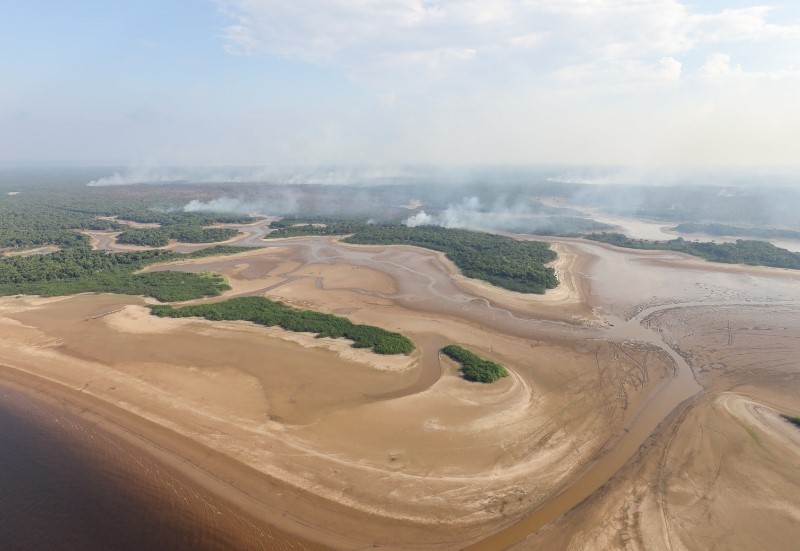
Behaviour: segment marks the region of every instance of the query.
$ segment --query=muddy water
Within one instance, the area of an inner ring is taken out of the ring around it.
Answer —
[[[662,383],[644,403],[616,440],[607,444],[603,455],[561,493],[549,500],[530,515],[470,547],[474,550],[493,550],[511,546],[569,511],[591,495],[625,465],[657,427],[676,407],[702,390],[686,361],[655,332],[646,327],[648,317],[666,310],[701,306],[711,307],[789,305],[800,305],[800,289],[797,284],[798,278],[764,269],[746,273],[714,273],[712,264],[710,269],[688,268],[684,266],[664,264],[674,256],[645,257],[589,244],[572,243],[597,259],[591,271],[591,282],[597,308],[610,325],[606,330],[607,338],[645,342],[664,350],[672,359],[676,367],[675,376]]]
[[[800,287],[796,276],[777,275],[770,270],[720,271],[713,264],[706,267],[681,262],[681,256],[662,252],[649,254],[638,251],[620,251],[589,243],[565,241],[566,245],[596,259],[586,277],[592,291],[592,303],[609,323],[606,327],[585,327],[538,319],[512,308],[501,307],[489,300],[471,294],[455,284],[434,255],[407,248],[353,247],[318,238],[272,241],[267,246],[289,247],[302,264],[346,263],[368,267],[390,274],[397,284],[396,291],[386,293],[351,288],[353,292],[389,299],[410,309],[466,320],[502,333],[528,338],[601,339],[642,342],[659,348],[672,358],[675,366],[674,376],[663,380],[615,438],[608,442],[599,457],[561,493],[547,501],[530,515],[475,545],[474,549],[497,549],[511,545],[570,510],[608,481],[636,452],[644,441],[675,408],[700,390],[688,365],[679,354],[662,341],[660,335],[641,325],[648,317],[664,309],[703,306],[771,303],[777,299],[788,302],[800,301]],[[439,376],[440,368],[432,353],[441,344],[420,340],[423,368],[419,379],[410,386],[389,395],[376,397],[385,399],[425,390]],[[307,276],[293,276],[289,273],[285,282],[272,287]]]
[[[678,222],[669,222],[630,217],[604,215],[596,211],[587,209],[587,215],[597,221],[616,226],[627,236],[636,239],[659,240],[670,240],[680,237],[694,241],[709,242],[713,241],[719,243],[734,242],[738,239],[753,239],[767,241],[779,247],[795,252],[800,252],[800,240],[786,239],[763,239],[738,236],[710,236],[706,234],[696,234],[673,231],[669,228],[676,226]]]
[[[440,357],[440,350],[451,342],[449,340],[437,335],[427,335],[414,340],[421,353],[419,362],[420,368],[420,373],[416,381],[404,388],[385,393],[367,396],[371,399],[380,400],[394,399],[419,393],[428,389],[441,378],[442,368]]]
[[[702,390],[685,360],[663,340],[659,334],[642,325],[647,317],[663,310],[701,305],[708,306],[753,305],[782,299],[788,303],[800,300],[796,277],[779,276],[768,270],[744,272],[714,270],[714,265],[704,266],[681,264],[682,256],[668,253],[647,254],[614,250],[589,243],[571,242],[567,244],[596,259],[586,278],[592,290],[592,304],[609,324],[603,328],[578,327],[562,323],[535,319],[464,291],[444,274],[431,255],[421,255],[412,251],[388,251],[370,248],[356,249],[321,240],[299,240],[291,245],[300,250],[306,263],[325,263],[342,262],[366,266],[390,273],[397,283],[397,292],[380,293],[351,289],[356,292],[390,299],[409,308],[453,316],[489,326],[498,331],[522,337],[586,338],[647,343],[664,351],[674,361],[674,376],[665,379],[630,417],[628,423],[613,440],[608,442],[597,459],[562,492],[546,502],[530,515],[475,545],[472,549],[499,549],[513,544],[569,511],[607,482],[618,470],[624,466],[664,419],[679,405]]]
[[[93,422],[33,398],[26,392],[4,385],[0,389],[0,548],[7,550],[45,549],[51,550],[99,549],[136,551],[140,550],[307,549],[306,545],[276,530],[256,524],[192,484],[185,481],[145,454],[105,432]]]
[[[506,548],[523,539],[568,512],[595,492],[629,461],[644,442],[676,407],[702,390],[695,380],[691,368],[680,355],[662,341],[658,334],[643,327],[639,317],[626,320],[609,313],[606,318],[611,325],[608,332],[609,339],[630,340],[649,343],[665,351],[672,359],[675,365],[674,376],[664,380],[632,416],[615,439],[606,444],[600,457],[595,461],[562,492],[549,500],[522,520],[467,548],[475,550],[493,550]],[[681,305],[671,305],[673,309]]]

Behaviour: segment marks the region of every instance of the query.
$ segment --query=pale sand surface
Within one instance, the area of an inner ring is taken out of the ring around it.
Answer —
[[[539,548],[583,549],[615,548],[638,549],[794,549],[800,536],[800,431],[781,417],[779,413],[799,415],[797,397],[800,390],[800,304],[696,306],[671,309],[659,313],[650,321],[689,361],[706,392],[677,410],[625,468],[599,492],[567,516],[519,545],[518,549]]]
[[[680,333],[651,321],[651,330],[616,320],[658,306],[691,301],[764,300],[780,292],[783,299],[797,298],[796,280],[757,270],[718,273],[676,257],[655,266],[652,255],[627,254],[590,244],[559,241],[559,278],[566,290],[541,297],[521,296],[455,277],[458,273],[440,254],[411,247],[357,247],[325,238],[271,241],[265,249],[236,255],[169,264],[168,269],[221,272],[234,288],[225,295],[258,294],[408,334],[420,350],[390,366],[381,357],[348,348],[346,344],[238,322],[218,323],[193,319],[163,319],[147,316],[142,299],[104,295],[85,295],[62,299],[0,298],[0,363],[70,389],[76,402],[84,395],[139,417],[215,454],[214,470],[263,478],[265,487],[282,489],[262,494],[250,486],[247,500],[227,485],[223,493],[249,511],[273,511],[262,518],[279,523],[286,495],[301,496],[284,529],[346,549],[375,544],[390,547],[458,548],[531,512],[603,457],[615,456],[610,443],[639,437],[636,421],[657,406],[656,423],[676,405],[656,406],[653,398],[674,383],[675,361],[663,348],[659,333],[670,343],[699,333],[678,322]],[[568,523],[585,509],[581,522],[558,531],[558,542],[580,547],[618,537],[605,514],[618,502],[594,502],[615,495],[607,487],[558,523]],[[438,358],[438,348],[454,341],[509,367],[512,375],[488,387],[461,380],[452,364]],[[756,411],[767,420],[769,410],[714,401],[707,394],[695,399],[670,418],[709,402],[708,416]],[[660,429],[631,465],[657,446],[673,441],[669,422]],[[629,466],[610,485],[625,497],[639,477],[624,478]],[[786,452],[777,457],[783,477],[797,469]],[[779,441],[792,452],[790,430],[760,438]],[[763,470],[761,483],[781,493],[776,477]],[[797,500],[784,492],[782,509],[796,510]],[[750,434],[734,422],[729,431],[752,441]],[[685,309],[657,311],[662,322]],[[776,393],[762,403],[790,405]],[[547,538],[556,533],[548,528],[535,537]],[[183,454],[184,444],[175,445],[172,453]]]
[[[0,250],[0,253],[8,257],[21,256],[29,256],[45,254],[49,254],[60,250],[59,246],[51,245],[30,248],[14,249],[8,249]]]

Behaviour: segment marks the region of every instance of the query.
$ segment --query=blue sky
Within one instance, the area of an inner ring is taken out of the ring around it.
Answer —
[[[130,164],[501,163],[594,163],[670,165],[800,165],[800,3],[787,1],[567,0],[316,0],[55,1],[0,2],[0,161]]]

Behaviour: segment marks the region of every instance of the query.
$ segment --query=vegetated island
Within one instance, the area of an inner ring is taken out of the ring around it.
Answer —
[[[800,417],[796,416],[785,415],[781,415],[785,420],[791,423],[797,427],[800,428]]]
[[[353,341],[353,348],[371,348],[373,352],[384,355],[409,354],[415,349],[412,341],[403,335],[376,327],[367,325],[354,324],[346,318],[329,314],[294,308],[279,302],[258,296],[232,298],[234,299],[208,304],[187,306],[176,308],[169,305],[159,305],[151,306],[151,313],[161,317],[201,317],[212,321],[229,320],[248,321],[269,327],[278,326],[289,331],[314,333],[319,337],[344,338]]]
[[[228,246],[215,246],[184,254],[161,250],[147,250],[132,252],[109,252],[92,250],[85,235],[76,234],[70,247],[47,255],[0,257],[0,296],[23,294],[49,296],[69,295],[86,292],[103,292],[154,297],[161,301],[179,301],[217,295],[230,288],[220,275],[208,273],[161,272],[135,273],[149,265],[168,261],[244,252],[243,248]]]
[[[620,233],[601,233],[584,236],[588,239],[630,249],[659,250],[667,250],[681,252],[700,257],[713,262],[732,264],[742,264],[793,269],[800,269],[800,253],[792,252],[764,241],[744,240],[738,240],[733,243],[722,243],[687,241],[682,238],[666,241],[653,241],[638,239],[632,239]]]
[[[545,265],[555,260],[557,256],[547,243],[536,241],[520,241],[509,237],[493,234],[434,226],[408,227],[399,223],[381,224],[372,224],[359,220],[325,220],[325,225],[309,222],[299,226],[297,220],[288,220],[270,224],[276,230],[268,234],[265,238],[277,238],[316,235],[326,236],[349,235],[343,241],[348,243],[371,245],[412,245],[442,252],[468,277],[483,280],[500,287],[517,292],[543,294],[546,290],[559,286],[554,269]]]
[[[714,223],[698,223],[690,222],[680,224],[670,229],[673,231],[692,234],[703,234],[711,236],[720,236],[747,237],[763,239],[800,239],[800,231],[787,229],[754,227],[739,226],[726,224]]]
[[[464,379],[474,382],[487,383],[491,383],[501,378],[508,376],[508,371],[500,364],[483,359],[472,352],[464,348],[457,345],[449,345],[441,349],[443,353],[455,361],[461,364],[461,370]]]

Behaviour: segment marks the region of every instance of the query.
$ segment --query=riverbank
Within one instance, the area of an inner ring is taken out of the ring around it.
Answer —
[[[678,311],[682,300],[755,298],[793,291],[792,281],[757,272],[719,272],[694,266],[653,266],[648,255],[610,250],[582,242],[557,241],[563,258],[558,277],[571,290],[558,297],[511,297],[479,283],[463,281],[440,254],[411,247],[370,247],[346,245],[329,238],[298,238],[234,257],[174,263],[162,268],[220,272],[233,284],[230,293],[257,294],[410,335],[421,352],[415,363],[392,370],[305,342],[293,342],[248,323],[146,317],[143,300],[102,294],[43,300],[30,297],[0,299],[0,360],[7,365],[123,411],[167,431],[164,446],[183,459],[184,445],[216,458],[208,473],[228,472],[242,504],[272,512],[279,528],[341,548],[375,545],[387,548],[451,549],[476,542],[491,531],[516,524],[570,486],[594,493],[581,477],[588,475],[599,487],[625,465],[658,424],[683,400],[686,376],[694,383],[689,366],[675,376],[683,357],[667,347],[655,324],[648,330],[628,313],[650,316],[653,305],[670,304]],[[449,343],[462,344],[509,369],[511,375],[488,386],[463,382],[454,366],[439,362],[438,349]],[[563,515],[583,499],[561,501],[552,518]],[[603,317],[579,320],[576,312]],[[243,485],[240,471],[253,475]]]

